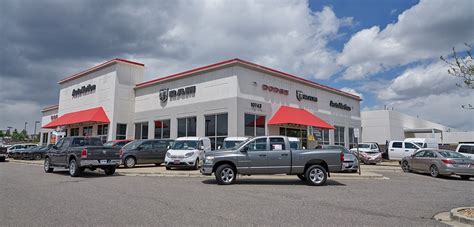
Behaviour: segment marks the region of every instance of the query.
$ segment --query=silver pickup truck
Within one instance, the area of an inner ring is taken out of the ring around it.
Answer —
[[[295,175],[308,184],[317,186],[324,185],[331,171],[341,171],[344,154],[339,150],[327,150],[323,149],[307,150],[291,149],[288,138],[284,136],[265,136],[250,139],[238,145],[234,148],[207,153],[205,159],[201,172],[204,175],[210,175],[215,174],[216,179],[219,184],[226,185],[234,183],[236,179],[237,174],[246,175],[254,175],[263,174],[267,175],[274,174],[282,174]]]

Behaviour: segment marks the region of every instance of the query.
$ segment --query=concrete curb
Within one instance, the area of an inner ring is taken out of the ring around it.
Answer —
[[[460,214],[459,213],[458,211],[464,209],[469,209],[467,208],[474,209],[474,207],[458,207],[460,208],[455,208],[450,211],[450,217],[452,220],[460,222],[466,224],[473,225],[474,227],[474,218],[467,217]]]

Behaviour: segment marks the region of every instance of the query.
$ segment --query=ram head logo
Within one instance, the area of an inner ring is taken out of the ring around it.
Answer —
[[[168,100],[168,96],[169,90],[168,88],[164,89],[161,89],[159,93],[159,97],[161,101],[162,102],[166,102]]]

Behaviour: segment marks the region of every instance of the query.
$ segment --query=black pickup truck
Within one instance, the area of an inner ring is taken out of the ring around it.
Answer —
[[[75,177],[79,176],[86,168],[93,170],[99,168],[104,170],[106,175],[110,175],[114,174],[116,169],[121,163],[121,156],[122,156],[120,148],[108,147],[103,146],[101,139],[93,137],[81,137],[78,136],[74,137],[68,137],[60,139],[53,147],[46,152],[44,162],[44,171],[48,173],[52,172],[55,167],[62,167],[68,169],[70,176]]]

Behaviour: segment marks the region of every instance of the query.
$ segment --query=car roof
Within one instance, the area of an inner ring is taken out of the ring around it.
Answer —
[[[225,141],[243,141],[248,139],[250,137],[228,137],[223,140]]]

